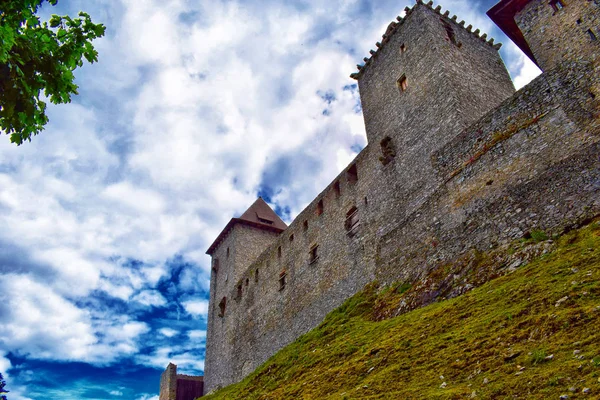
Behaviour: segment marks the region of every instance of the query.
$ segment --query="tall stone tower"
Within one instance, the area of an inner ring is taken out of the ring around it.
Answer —
[[[279,235],[287,226],[267,204],[262,198],[258,198],[239,218],[232,218],[206,252],[212,257],[212,265],[205,363],[205,380],[207,387],[211,388],[230,381],[222,372],[227,370],[234,355],[228,339],[235,340],[235,320],[222,318],[227,312],[228,302],[235,301],[246,289],[249,283],[241,280],[241,275],[244,271]],[[210,374],[213,369],[221,372]]]
[[[433,8],[431,4],[418,0],[413,8],[406,7],[406,16],[390,24],[377,48],[352,77],[358,81],[368,141],[372,151],[380,148],[384,162],[391,152],[395,158],[392,168],[386,168],[391,188],[390,194],[406,205],[404,215],[410,214],[440,183],[436,178],[430,159],[431,154],[514,93],[515,89],[498,51],[500,46],[473,28],[446,12],[442,14],[440,6]]]
[[[547,71],[564,62],[597,61],[600,55],[600,1],[596,0],[503,0],[488,11],[488,15],[542,70]]]

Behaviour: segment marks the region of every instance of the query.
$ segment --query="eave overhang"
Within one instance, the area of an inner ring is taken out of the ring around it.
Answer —
[[[226,237],[236,224],[240,224],[252,227],[259,229],[276,233],[280,233],[285,230],[275,226],[259,223],[239,218],[232,218],[211,245],[206,252],[206,254],[211,255],[219,245]]]
[[[514,43],[537,65],[539,65],[521,31],[515,21],[515,15],[523,9],[531,0],[502,0],[491,8],[487,13],[489,17]]]

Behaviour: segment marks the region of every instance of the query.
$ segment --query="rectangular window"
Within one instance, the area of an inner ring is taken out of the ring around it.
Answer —
[[[242,297],[242,286],[240,283],[237,288],[237,300],[240,300]]]
[[[403,92],[407,90],[407,80],[405,75],[402,75],[397,81],[397,87],[399,88],[400,92]]]
[[[273,223],[273,221],[265,218],[260,218],[262,217],[258,216],[257,217],[259,221],[260,222],[264,224],[272,225]]]
[[[345,228],[349,236],[354,236],[359,225],[359,220],[358,209],[354,206],[348,211],[346,215]]]
[[[254,278],[255,282],[258,282],[259,278],[259,270],[257,269],[255,270],[255,274]]]
[[[347,179],[349,183],[354,183],[358,181],[358,177],[356,164],[353,164],[347,171]]]
[[[309,257],[309,264],[311,264],[315,263],[318,259],[318,245],[314,245],[310,250]]]
[[[565,5],[564,4],[563,0],[551,0],[550,3],[555,12],[560,10],[564,8]]]
[[[219,267],[219,260],[218,258],[214,258],[213,261],[212,270],[215,274],[218,273]]]
[[[334,190],[336,198],[339,198],[341,195],[341,191],[340,182],[338,181],[337,180],[334,184]]]
[[[400,53],[404,53],[406,51],[406,47],[405,44],[401,44],[400,49]]]
[[[289,237],[289,241],[292,242],[294,241],[294,236],[292,233]]]
[[[281,258],[282,254],[282,250],[280,245],[278,248],[278,258]]]
[[[279,278],[279,291],[281,291],[285,288],[286,282],[286,271],[284,270],[280,273]]]
[[[223,317],[225,313],[226,307],[226,297],[223,297],[219,304],[219,312],[218,316],[221,317]]]
[[[323,214],[324,207],[322,198],[318,203],[317,206],[317,215],[319,216]]]
[[[230,249],[231,248],[227,247],[226,252],[226,257],[229,258],[230,254]]]
[[[308,230],[308,222],[306,219],[303,223],[303,228],[304,232],[307,232]]]

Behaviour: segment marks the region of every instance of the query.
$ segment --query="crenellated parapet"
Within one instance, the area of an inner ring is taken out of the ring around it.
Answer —
[[[396,21],[392,21],[388,26],[385,33],[382,36],[382,40],[376,43],[376,49],[369,51],[370,56],[363,58],[364,64],[357,64],[358,72],[350,74],[350,77],[358,80],[361,76],[362,72],[370,65],[372,58],[377,57],[379,50],[383,48],[393,35],[400,31],[405,19],[411,15],[418,6],[423,6],[432,10],[437,14],[445,21],[449,24],[453,24],[460,28],[464,29],[478,39],[498,50],[502,47],[502,43],[495,43],[493,38],[488,39],[488,35],[485,33],[481,34],[480,28],[473,30],[473,25],[468,25],[465,29],[465,20],[458,22],[458,17],[454,14],[451,18],[449,9],[442,13],[442,7],[439,5],[434,8],[434,2],[430,1],[426,3],[421,0],[416,0],[416,5],[412,7],[407,7],[404,9],[405,13],[405,17],[397,16]]]
[[[516,93],[493,40],[433,3],[419,2],[390,25],[357,74],[368,144],[353,161],[286,227],[261,198],[240,217],[232,219],[208,250],[213,259],[208,320],[205,383],[208,391],[239,381],[280,349],[319,324],[328,313],[375,279],[382,285],[398,282],[415,282],[430,270],[442,267],[463,254],[509,243],[533,229],[556,233],[600,213],[600,70],[590,49],[597,45],[576,37],[580,52],[555,52],[542,41],[540,49],[555,66]],[[516,15],[523,26],[537,27],[568,23],[560,35],[578,35],[596,20],[597,1],[577,0],[501,0],[499,15]]]

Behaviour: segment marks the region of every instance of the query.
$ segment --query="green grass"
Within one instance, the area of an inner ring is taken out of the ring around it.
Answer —
[[[558,399],[561,394],[569,394],[569,398],[600,398],[600,239],[600,222],[595,222],[556,239],[554,250],[509,274],[495,279],[459,297],[438,302],[395,317],[380,320],[378,311],[411,293],[414,288],[402,283],[384,290],[372,284],[330,313],[322,324],[280,351],[240,383],[229,386],[203,399],[463,399],[473,396],[482,399]],[[592,391],[585,396],[581,391],[585,386]],[[578,389],[575,393],[568,392],[571,387]]]

